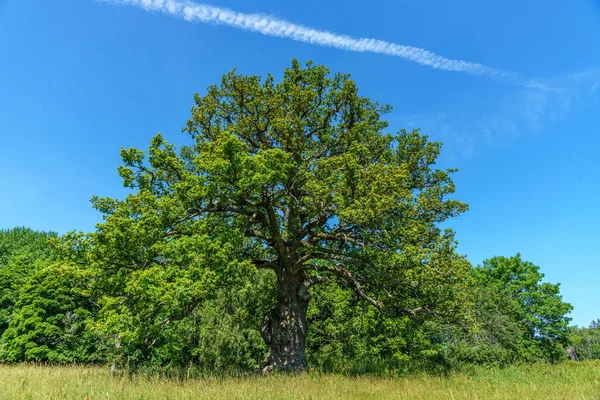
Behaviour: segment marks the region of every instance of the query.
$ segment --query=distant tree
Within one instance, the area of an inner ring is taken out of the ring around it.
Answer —
[[[581,360],[600,359],[600,319],[592,321],[588,328],[571,327],[571,333],[572,345],[569,349],[569,355],[576,360]]]
[[[57,251],[49,244],[49,239],[56,238],[57,234],[50,232],[38,232],[28,228],[21,227],[8,230],[0,230],[0,338],[11,320],[15,305],[19,297],[20,289],[35,272],[45,263],[57,259]]]
[[[509,258],[497,256],[484,261],[482,266],[473,269],[470,280],[472,294],[475,298],[475,319],[478,329],[466,342],[466,348],[461,349],[470,361],[483,362],[502,362],[548,360],[552,361],[564,358],[566,347],[569,343],[569,312],[573,309],[570,304],[563,302],[559,290],[559,284],[553,284],[542,281],[544,275],[539,271],[539,267],[530,262],[522,260],[520,254]]]
[[[128,342],[149,348],[164,327],[189,315],[218,289],[244,277],[251,267],[275,271],[276,301],[273,310],[265,317],[261,332],[268,349],[265,370],[305,370],[308,365],[306,355],[307,315],[311,287],[332,278],[341,279],[369,304],[392,315],[413,318],[422,313],[440,316],[455,314],[463,305],[461,286],[469,265],[454,252],[455,243],[452,231],[439,228],[438,224],[467,210],[467,205],[448,197],[456,191],[448,170],[433,169],[442,146],[417,132],[382,133],[388,124],[380,117],[391,109],[358,95],[358,89],[348,75],[338,74],[331,77],[327,68],[309,63],[303,68],[295,59],[278,84],[270,74],[263,82],[260,77],[227,73],[219,86],[210,86],[204,96],[196,95],[192,115],[185,128],[193,143],[178,150],[159,134],[153,138],[147,154],[134,148],[121,150],[124,164],[119,170],[126,186],[136,190],[125,199],[94,198],[94,206],[104,214],[105,220],[85,242],[90,246],[90,261],[101,268],[106,296],[102,301],[104,319],[121,343]]]
[[[93,314],[96,308],[90,298],[89,277],[86,272],[74,265],[54,263],[42,267],[32,274],[25,284],[19,288],[19,295],[11,320],[2,338],[3,343],[0,349],[0,359],[13,362],[18,361],[41,361],[57,363],[82,363],[103,361],[98,348],[99,341],[91,332],[88,326],[93,320]]]

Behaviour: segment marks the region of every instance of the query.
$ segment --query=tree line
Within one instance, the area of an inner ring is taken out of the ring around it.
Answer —
[[[93,197],[93,205],[104,217],[92,233],[72,232],[62,236],[20,228],[0,232],[0,360],[7,362],[95,363],[162,371],[184,368],[213,373],[281,370],[302,371],[310,366],[324,370],[366,372],[420,367],[438,369],[465,364],[563,360],[572,341],[581,359],[593,340],[572,340],[581,333],[570,330],[568,314],[572,307],[561,299],[558,285],[545,282],[538,266],[519,257],[493,257],[474,267],[457,251],[453,230],[440,228],[440,224],[467,211],[468,206],[454,198],[453,171],[434,168],[442,146],[417,131],[389,134],[383,115],[392,109],[362,96],[348,74],[331,74],[326,67],[294,60],[280,81],[230,72],[202,96],[195,94],[191,116],[184,128],[190,144],[178,148],[159,134],[152,138],[148,150],[122,149],[119,173],[131,193],[124,199]]]

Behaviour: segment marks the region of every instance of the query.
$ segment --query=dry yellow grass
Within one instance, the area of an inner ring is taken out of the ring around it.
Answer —
[[[199,379],[180,382],[162,378],[138,376],[126,377],[112,376],[107,369],[80,367],[0,366],[0,399],[212,399],[448,399],[600,399],[600,362],[583,362],[554,365],[538,365],[493,369],[476,369],[472,374],[455,374],[448,377],[414,376],[402,378],[350,377],[339,375],[306,374],[299,376],[252,377],[240,379]]]

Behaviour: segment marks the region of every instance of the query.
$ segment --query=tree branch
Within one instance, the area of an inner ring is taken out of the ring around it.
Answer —
[[[359,295],[361,297],[380,310],[383,310],[383,305],[376,300],[366,294],[362,285],[359,281],[357,277],[345,268],[339,264],[335,266],[315,266],[315,268],[318,272],[319,269],[331,272],[346,279],[348,281],[353,284],[356,291]]]
[[[313,285],[315,284],[322,283],[329,281],[329,277],[327,276],[318,275],[305,281],[304,286],[308,289]]]
[[[267,260],[253,260],[252,262],[256,268],[261,269],[269,269],[276,270],[278,266],[276,262]]]

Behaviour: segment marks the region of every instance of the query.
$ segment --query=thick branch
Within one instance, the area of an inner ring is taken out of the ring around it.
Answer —
[[[319,276],[316,276],[307,280],[304,284],[307,290],[308,289],[313,285],[315,284],[322,283],[329,281],[329,277],[327,276],[317,275]]]
[[[256,268],[261,269],[269,269],[276,270],[278,266],[276,262],[267,260],[254,260],[253,263]]]
[[[266,207],[268,218],[269,227],[273,236],[274,241],[277,252],[280,258],[283,259],[286,257],[285,247],[282,239],[279,227],[274,210],[269,202]]]

